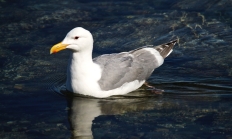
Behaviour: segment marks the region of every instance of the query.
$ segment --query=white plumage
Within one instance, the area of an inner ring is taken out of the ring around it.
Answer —
[[[115,54],[102,55],[92,60],[93,42],[93,38],[90,32],[80,27],[78,27],[71,30],[66,36],[62,42],[55,45],[51,48],[50,53],[55,53],[66,48],[72,50],[72,51],[67,70],[67,79],[66,84],[67,90],[72,91],[70,92],[101,98],[108,97],[114,95],[123,95],[135,90],[142,86],[145,81],[151,74],[154,70],[156,68],[163,64],[164,58],[170,54],[174,45],[175,45],[176,41],[174,41],[155,47],[147,47],[141,48],[127,52]]]

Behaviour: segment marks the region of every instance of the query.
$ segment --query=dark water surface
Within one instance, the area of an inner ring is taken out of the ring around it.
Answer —
[[[68,138],[125,139],[184,138],[231,139],[232,135],[232,85],[231,81],[232,77],[232,2],[224,0],[210,0],[198,1],[183,0],[131,1],[118,1],[68,0],[64,1],[52,0],[36,0],[32,1],[14,0],[0,0],[0,7],[0,86],[0,139],[64,139]],[[61,87],[65,81],[66,68],[69,52],[65,50],[55,55],[49,55],[49,51],[52,45],[62,41],[68,31],[77,26],[81,26],[91,31],[94,38],[94,56],[106,53],[121,52],[137,48],[146,45],[157,45],[178,38],[179,42],[172,53],[161,67],[155,70],[148,83],[166,91],[161,95],[156,95],[147,88],[143,87],[125,96],[117,96],[104,99],[97,99],[80,96],[73,96],[65,91],[65,95],[59,95]]]

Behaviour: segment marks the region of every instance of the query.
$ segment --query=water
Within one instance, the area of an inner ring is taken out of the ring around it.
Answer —
[[[91,0],[85,1],[68,0],[63,2],[54,0],[34,1],[11,0],[9,1],[0,1],[0,29],[0,72],[0,138],[6,139],[23,138],[37,139],[44,138],[95,138],[136,139],[165,138],[232,138],[231,105],[231,91],[232,59],[231,10],[231,1],[191,1],[187,0],[183,1],[178,0],[172,1],[168,0],[162,1],[106,1],[96,2]],[[103,99],[97,99],[80,96],[75,96],[71,94],[59,95],[60,88],[65,81],[66,68],[69,52],[65,50],[55,55],[49,55],[49,51],[52,45],[62,41],[68,31],[77,26],[81,26],[91,31],[94,38],[94,57],[101,54],[125,51],[146,45],[157,45],[178,38],[179,42],[172,53],[161,67],[155,70],[148,82],[165,91],[162,95],[158,95],[143,87],[136,91],[125,96],[120,96]]]

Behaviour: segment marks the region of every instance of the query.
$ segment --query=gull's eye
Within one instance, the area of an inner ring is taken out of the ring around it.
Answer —
[[[74,39],[76,40],[80,37],[77,36],[75,36]]]

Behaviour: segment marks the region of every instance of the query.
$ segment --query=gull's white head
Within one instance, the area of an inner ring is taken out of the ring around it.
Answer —
[[[50,53],[50,54],[55,53],[67,48],[68,49],[72,50],[74,52],[78,52],[87,50],[88,51],[92,51],[93,47],[93,38],[91,33],[87,30],[81,27],[77,27],[68,32],[68,33],[62,42],[55,45],[51,48]]]

